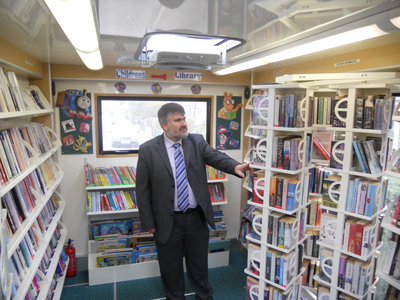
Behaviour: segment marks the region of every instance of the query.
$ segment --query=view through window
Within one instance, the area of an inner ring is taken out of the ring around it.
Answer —
[[[176,102],[180,104],[184,107],[189,132],[202,134],[209,143],[210,140],[211,98],[206,98],[148,97],[98,96],[97,101],[98,128],[99,134],[98,147],[100,155],[137,153],[140,145],[163,132],[157,117],[157,112],[162,105],[169,102]]]

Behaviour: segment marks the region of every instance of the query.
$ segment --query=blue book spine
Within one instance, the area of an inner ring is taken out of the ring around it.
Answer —
[[[293,125],[294,121],[293,119],[294,117],[294,101],[295,103],[294,95],[289,95],[290,99],[289,100],[290,111],[289,112],[289,123],[290,127],[296,127],[294,123]]]
[[[121,210],[121,208],[116,200],[117,199],[116,195],[114,191],[111,191],[111,196],[115,204],[115,206],[117,210]]]
[[[314,180],[314,178],[315,168],[311,168],[310,171],[310,181],[309,188],[309,192],[313,192]]]
[[[362,210],[362,214],[366,216],[368,216],[370,210],[371,200],[371,187],[373,187],[369,184],[368,183],[367,191],[367,195],[366,197],[364,209]],[[359,208],[359,212],[360,214],[360,210]]]
[[[281,257],[280,260],[280,265],[279,280],[279,284],[282,285],[283,285],[284,269],[284,257]]]
[[[348,193],[346,205],[346,211],[351,212],[351,206],[353,197],[354,185],[354,180],[350,180],[348,189]]]
[[[287,211],[291,211],[294,210],[295,206],[295,199],[296,183],[290,182],[289,182],[288,187],[287,204]]]
[[[370,203],[368,213],[366,210],[366,215],[370,217],[371,217],[373,212],[373,208],[375,204],[375,198],[374,200],[376,190],[376,186],[375,185],[371,185],[371,186]]]
[[[289,113],[290,109],[290,95],[286,95],[285,111],[284,116],[285,116],[284,119],[284,127],[289,127],[289,117],[290,111]]]
[[[275,283],[279,284],[280,280],[280,266],[281,268],[280,264],[281,260],[280,257],[277,257],[276,260],[276,268],[275,279]]]
[[[359,150],[358,145],[356,141],[353,141],[353,146],[355,150],[359,164],[360,164],[362,172],[365,173],[367,173],[365,166],[362,159],[361,153],[360,152],[360,148]]]
[[[93,212],[97,212],[96,196],[95,192],[91,192],[92,209]]]
[[[356,178],[354,184],[353,195],[351,207],[351,212],[354,212],[355,214],[357,201],[358,188],[360,180],[359,178]]]

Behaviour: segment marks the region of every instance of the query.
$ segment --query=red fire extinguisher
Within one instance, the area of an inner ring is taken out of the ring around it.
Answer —
[[[71,277],[76,275],[76,260],[75,251],[75,247],[73,247],[72,242],[74,240],[69,239],[68,241],[68,245],[65,250],[67,255],[68,255],[70,262],[69,260],[69,264],[66,277]]]

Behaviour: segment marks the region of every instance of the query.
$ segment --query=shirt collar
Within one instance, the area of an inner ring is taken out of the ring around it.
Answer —
[[[176,142],[175,142],[171,140],[164,134],[164,139],[166,147],[167,148],[174,147],[172,146],[176,143],[179,143],[182,147],[182,140],[180,140]]]

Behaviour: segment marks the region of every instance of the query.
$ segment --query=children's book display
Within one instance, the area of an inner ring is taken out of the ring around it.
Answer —
[[[309,240],[305,247],[307,254],[312,254],[303,263],[308,276],[303,276],[303,285],[315,288],[317,299],[368,299],[374,294],[380,267],[376,273],[378,252],[381,245],[378,241],[380,224],[379,217],[385,210],[388,181],[384,176],[384,170],[389,168],[392,139],[391,130],[394,99],[391,95],[392,86],[383,84],[380,89],[374,89],[373,80],[380,79],[384,81],[387,75],[398,76],[394,73],[386,74],[374,73],[368,74],[368,80],[364,81],[364,74],[355,73],[350,75],[354,82],[352,87],[338,74],[323,74],[289,75],[278,77],[277,82],[297,82],[308,89],[314,89],[314,99],[310,98],[308,112],[312,112],[312,135],[321,130],[333,133],[330,147],[324,147],[331,156],[323,161],[319,160],[311,174],[309,189],[311,201],[308,221],[309,227],[308,234],[314,234],[314,226],[319,226],[319,239],[315,242]],[[385,272],[394,273],[396,257],[396,246],[388,254]],[[319,258],[313,257],[316,253],[314,249],[315,245],[319,246]],[[394,233],[390,243],[395,245],[398,236]],[[323,97],[324,93],[328,94],[336,90],[336,97],[331,95]],[[356,80],[366,83],[363,85],[356,84]],[[314,144],[320,153],[324,151]],[[318,89],[318,102],[315,96]],[[332,80],[332,84],[326,83]]]
[[[159,276],[158,256],[153,235],[146,231],[142,230],[138,212],[136,196],[136,168],[129,166],[94,167],[87,163],[85,167],[87,199],[87,213],[89,221],[89,236],[88,243],[89,247],[88,264],[89,285],[95,285],[130,280]],[[216,230],[210,228],[209,259],[209,268],[229,265],[229,240],[225,240],[227,233],[227,228],[222,210],[216,208],[214,215]],[[207,176],[210,189],[211,200],[214,205],[227,204],[226,192],[223,184],[227,179],[225,174],[207,166]]]
[[[42,115],[52,112],[51,106],[38,87],[21,87],[15,73],[7,71],[0,67],[0,119],[7,119],[7,122],[0,122],[0,165],[1,201],[0,208],[2,213],[1,224],[1,280],[5,299],[43,299],[50,298],[59,299],[63,285],[69,261],[64,249],[67,231],[60,221],[66,202],[56,190],[63,176],[63,172],[55,161],[53,155],[61,146],[56,134],[49,128],[41,124],[31,122],[32,115]]]

